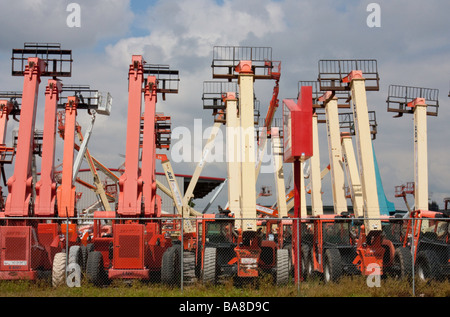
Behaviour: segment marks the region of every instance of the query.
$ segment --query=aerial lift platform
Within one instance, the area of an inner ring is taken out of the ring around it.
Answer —
[[[375,91],[379,89],[379,81],[376,60],[319,60],[318,89],[326,93],[318,99],[328,104],[331,102],[333,109],[337,110],[337,100],[336,93],[350,92],[350,98],[346,99],[351,106],[355,120],[355,130],[359,167],[359,173],[355,173],[356,159],[351,161],[352,169],[352,182],[357,185],[361,182],[360,195],[353,195],[353,200],[356,205],[355,212],[363,212],[358,217],[363,216],[365,220],[358,237],[351,233],[351,227],[352,217],[347,211],[346,205],[343,212],[335,212],[334,219],[328,219],[329,224],[315,224],[313,241],[319,242],[319,246],[326,246],[323,242],[327,239],[334,239],[334,245],[348,246],[348,252],[341,253],[338,248],[334,247],[317,249],[321,256],[309,257],[308,271],[318,271],[323,273],[325,281],[336,281],[345,272],[353,274],[357,273],[365,275],[372,273],[370,264],[376,264],[382,269],[385,250],[380,218],[372,143],[371,131],[365,93],[366,91]],[[342,151],[341,136],[337,111],[335,111],[334,117],[337,128],[335,133],[337,140],[329,151],[338,149]],[[344,152],[353,153],[348,142],[344,139]],[[339,190],[343,189],[344,173],[343,169],[340,181]],[[340,198],[345,200],[345,193],[341,192]],[[333,229],[338,229],[329,234],[326,229]],[[342,164],[342,155],[336,164]],[[361,77],[363,72],[365,78]]]
[[[374,265],[378,268],[377,274],[383,274],[383,266],[385,259],[386,245],[382,230],[378,197],[377,183],[369,118],[366,95],[366,91],[379,91],[379,79],[376,60],[320,60],[319,65],[319,80],[322,86],[328,86],[328,89],[345,89],[351,92],[352,107],[355,124],[355,132],[359,166],[359,173],[362,187],[364,224],[360,228],[359,235],[357,239],[356,250],[357,255],[353,262],[357,266],[362,275],[372,274]]]
[[[269,264],[260,259],[261,248],[265,248],[265,241],[261,241],[257,231],[256,180],[254,149],[254,127],[258,122],[258,111],[253,90],[253,80],[258,79],[274,79],[279,78],[279,62],[273,62],[271,56],[271,48],[237,47],[220,47],[213,48],[213,56],[212,69],[214,79],[225,79],[229,82],[213,82],[207,83],[208,90],[203,92],[204,109],[212,109],[216,123],[227,124],[227,145],[229,204],[224,211],[216,215],[204,215],[197,223],[196,233],[197,233],[195,250],[199,252],[197,258],[197,274],[204,282],[215,282],[223,275],[230,275],[240,280],[252,279],[258,276],[258,269],[273,270],[277,265],[277,256],[273,256]],[[232,229],[227,237],[222,237],[224,243],[220,246],[207,236],[217,231],[219,227]],[[287,281],[287,253],[284,261],[286,265],[282,279]],[[276,246],[271,244],[272,254],[277,253]],[[281,281],[281,275],[276,273],[277,283]],[[233,81],[237,79],[238,86]],[[282,271],[275,269],[278,273]]]
[[[63,161],[61,177],[61,183],[53,193],[52,199],[56,200],[56,216],[66,220],[67,226],[75,227],[76,232],[78,237],[78,220],[73,220],[78,217],[78,212],[76,206],[78,196],[76,192],[75,184],[79,167],[88,139],[82,146],[83,149],[76,159],[74,154],[76,145],[75,141],[76,135],[80,133],[76,120],[78,115],[78,110],[85,109],[89,114],[96,113],[109,116],[111,109],[112,99],[109,93],[105,95],[85,85],[69,85],[61,88],[57,108],[62,109],[61,113],[55,114],[53,108],[51,114],[53,118],[51,125],[52,133],[56,132],[56,117],[60,118],[64,117],[64,120],[59,120],[58,125],[59,134],[63,134],[64,143],[63,146]],[[87,253],[86,245],[89,237],[85,234],[83,244],[79,241],[73,242],[68,249],[55,254],[55,259],[52,270],[52,282],[55,287],[65,282],[66,272],[68,265],[74,263],[83,268],[85,267],[85,258],[81,255]],[[46,176],[53,172],[53,161],[44,161],[44,150],[48,151],[47,156],[54,156],[54,137],[52,140],[48,139],[43,139],[43,164],[45,167],[44,171]],[[40,185],[41,190],[49,187],[48,184],[51,178],[47,177],[47,182],[44,186]],[[46,179],[41,176],[41,181]]]
[[[44,165],[52,164],[53,160],[54,132],[49,126],[52,121],[55,125],[55,117],[56,105],[59,95],[61,84],[57,77],[70,77],[72,68],[72,56],[70,50],[63,50],[59,44],[24,43],[24,49],[12,49],[12,76],[24,76],[19,127],[16,152],[16,158],[13,175],[8,179],[8,194],[4,210],[1,214],[4,225],[0,227],[1,260],[0,267],[0,279],[37,279],[41,273],[51,271],[54,255],[62,249],[64,245],[76,240],[76,228],[71,226],[61,226],[56,222],[48,223],[45,217],[52,217],[56,215],[52,198],[55,188],[50,188],[49,195],[43,198],[43,187],[37,189],[36,201],[33,201],[34,184],[32,174],[32,167],[34,143],[35,121],[36,117],[39,85],[42,77],[50,77],[46,91],[44,139],[49,140],[47,148],[42,152]],[[69,241],[60,241],[60,234],[64,235],[70,231]],[[42,221],[36,220],[29,220],[31,216],[42,218]],[[43,199],[47,199],[44,209],[39,207],[44,205]],[[50,180],[49,186],[53,187]]]
[[[406,220],[406,231],[401,246],[397,248],[394,260],[395,276],[410,278],[414,269],[410,263],[415,263],[415,269],[420,279],[426,281],[433,279],[439,280],[450,275],[449,254],[450,246],[448,242],[449,234],[450,215],[448,210],[440,211],[430,210],[428,200],[428,157],[427,134],[427,116],[435,117],[438,115],[439,103],[438,97],[439,91],[435,89],[397,85],[390,85],[387,100],[387,111],[396,113],[396,118],[401,117],[405,114],[412,114],[414,118],[414,182],[407,183],[407,186],[401,186],[396,196],[402,196],[407,204],[406,193],[414,194],[414,209],[410,208],[405,215]]]
[[[339,257],[345,262],[351,263],[356,254],[349,234],[350,226],[350,219],[348,218],[347,203],[345,192],[345,172],[344,165],[345,153],[340,141],[341,137],[340,110],[350,108],[350,97],[347,90],[320,92],[320,81],[299,81],[299,87],[312,86],[312,100],[314,112],[313,119],[313,139],[315,143],[315,148],[318,148],[318,140],[317,123],[323,123],[327,125],[328,152],[330,161],[329,168],[331,178],[334,214],[323,214],[321,195],[321,174],[319,153],[314,150],[314,155],[310,158],[311,164],[311,176],[312,214],[302,224],[302,247],[301,251],[302,275],[304,279],[310,278],[317,273],[322,274],[326,282],[331,281],[330,266],[332,259]],[[334,239],[330,233],[332,231],[338,233]],[[325,120],[319,117],[325,116]],[[337,242],[336,237],[341,238]]]
[[[60,217],[67,217],[71,218],[77,216],[75,200],[75,185],[76,175],[81,164],[80,160],[86,150],[82,143],[83,148],[77,161],[75,161],[75,138],[79,133],[79,127],[76,122],[78,111],[84,109],[90,114],[93,112],[104,115],[109,115],[111,110],[112,100],[109,93],[104,96],[98,90],[92,89],[86,85],[73,85],[63,87],[61,91],[61,101],[58,106],[59,109],[63,109],[64,123],[63,131],[59,131],[64,134],[63,165],[61,185],[57,190],[58,213]]]
[[[87,147],[90,139],[97,114],[109,116],[111,111],[112,103],[112,96],[108,93],[102,93],[95,89],[91,89],[89,85],[65,85],[61,91],[61,102],[57,108],[64,109],[70,98],[76,97],[79,101],[76,107],[76,113],[80,109],[85,109],[91,117],[90,124],[83,135],[80,124],[75,120],[75,126],[73,126],[73,119],[69,118],[70,122],[66,122],[67,110],[61,110],[57,113],[58,119],[58,133],[65,142],[66,126],[69,130],[70,136],[74,133],[74,137],[68,140],[67,151],[67,155],[73,162],[72,167],[72,171],[68,170],[66,176],[66,182],[64,185],[73,188],[76,181],[83,185],[87,185],[79,180],[77,176],[83,160],[86,159],[93,177],[94,185],[90,187],[99,197],[105,210],[110,211],[111,209],[109,205],[110,200],[107,196],[106,192],[100,180],[97,172],[96,161],[91,155]],[[74,149],[79,153],[74,158],[74,151],[69,148],[69,143],[73,145]],[[77,136],[80,144],[75,143],[75,136]],[[67,191],[63,187],[60,192]],[[62,174],[64,180],[64,168]],[[73,179],[70,181],[70,174]],[[71,116],[71,111],[67,114]]]
[[[240,164],[240,205],[239,213],[234,212],[236,220],[235,226],[238,233],[237,244],[234,250],[236,256],[237,272],[236,276],[239,278],[252,279],[258,276],[258,269],[268,270],[274,270],[276,283],[282,283],[288,279],[288,252],[284,249],[279,249],[273,241],[261,241],[258,231],[256,219],[257,215],[256,204],[256,190],[257,170],[254,145],[255,136],[254,129],[255,122],[254,117],[255,105],[254,98],[254,81],[260,79],[275,80],[274,92],[269,107],[264,126],[263,135],[269,133],[274,113],[278,105],[278,83],[280,76],[280,62],[272,60],[272,49],[268,47],[252,47],[216,46],[213,50],[212,72],[215,79],[226,79],[230,81],[237,80],[239,88],[239,99],[237,103],[238,125],[241,134],[239,138],[240,142],[239,147],[241,153]],[[260,149],[265,147],[265,141],[263,137],[259,143]],[[235,188],[233,183],[229,181],[229,188]],[[267,261],[269,253],[273,261]],[[232,153],[237,153],[238,149],[236,148]],[[227,143],[234,141],[227,139]],[[230,113],[227,108],[227,117]],[[235,147],[238,144],[230,144]]]
[[[195,176],[199,174],[204,166],[206,157],[210,151],[218,130],[222,124],[226,124],[227,145],[228,183],[229,181],[228,202],[225,211],[215,215],[206,214],[196,220],[195,227],[184,228],[184,237],[183,256],[191,258],[190,252],[195,252],[196,276],[205,282],[215,282],[222,276],[229,275],[233,276],[237,275],[237,260],[235,252],[237,233],[228,235],[221,243],[212,242],[218,239],[209,238],[219,227],[223,228],[223,232],[227,232],[227,228],[235,228],[235,215],[241,214],[241,153],[240,149],[241,137],[240,114],[238,110],[239,96],[239,88],[237,83],[232,80],[235,75],[228,76],[229,81],[205,81],[203,85],[203,108],[213,110],[214,124],[211,134],[204,148],[201,160],[198,164],[191,181],[185,194],[184,207],[188,203],[187,199],[195,186],[196,180]],[[271,123],[277,104],[278,80],[276,86],[269,110],[270,120],[266,119],[266,123]],[[258,101],[252,95],[253,111],[252,125],[259,125],[259,114]],[[167,270],[163,279],[170,284],[177,276],[173,271]],[[172,263],[178,251],[167,250],[166,262]],[[279,78],[279,72],[272,75],[272,79]],[[265,264],[270,270],[273,266],[273,262]],[[261,164],[256,163],[256,168],[258,172]],[[232,47],[228,49],[240,51],[240,49]],[[214,55],[217,50],[221,50],[226,48],[215,48]],[[190,276],[183,276],[187,281]],[[226,63],[234,63],[227,59]],[[184,224],[191,221],[185,219]],[[265,147],[265,143],[258,144]],[[257,211],[261,209],[256,206]],[[190,216],[195,216],[191,212]],[[264,267],[263,263],[260,267]]]
[[[156,151],[158,138],[156,131],[157,124],[156,107],[158,93],[164,100],[167,93],[178,93],[178,84],[179,80],[178,71],[172,70],[166,65],[146,64],[141,55],[133,55],[128,74],[129,86],[129,95],[127,125],[126,152],[124,172],[119,179],[119,194],[117,212],[98,211],[94,213],[94,231],[93,238],[94,250],[88,254],[87,273],[88,277],[95,285],[101,285],[112,279],[136,279],[149,280],[153,273],[158,274],[161,269],[161,262],[164,251],[173,244],[171,240],[162,234],[161,223],[161,199],[156,193],[155,167],[157,158]],[[111,220],[112,230],[111,234],[104,236],[102,232],[102,221]],[[144,97],[144,113],[142,122],[142,97]],[[160,146],[167,148],[167,139]]]

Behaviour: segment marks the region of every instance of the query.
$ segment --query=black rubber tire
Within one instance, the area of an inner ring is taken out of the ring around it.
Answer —
[[[95,250],[95,247],[93,243],[88,243],[86,246],[87,252],[91,252]]]
[[[83,259],[82,256],[82,251],[80,246],[76,245],[75,246],[71,246],[69,249],[69,255],[68,262],[69,264],[74,263],[78,264],[81,267]]]
[[[175,245],[168,248],[164,253],[162,258],[161,275],[161,283],[168,285],[173,286],[178,284],[180,280],[180,267],[179,254],[178,250],[180,247],[179,245]]]
[[[87,246],[82,245],[80,246],[81,256],[81,265],[80,263],[82,273],[84,273],[86,271],[86,267],[88,254],[88,250]]]
[[[309,259],[310,249],[308,245],[302,245],[301,250],[301,274],[303,278],[303,280],[307,280],[308,278],[308,263]]]
[[[185,285],[187,284],[191,284],[195,279],[195,252],[185,251],[183,251],[183,281]]]
[[[103,257],[101,252],[97,251],[92,251],[88,253],[86,268],[86,276],[89,282],[90,282],[96,286],[101,286],[107,284],[107,276],[104,267]]]
[[[216,256],[217,252],[216,248],[212,248],[208,247],[204,249],[204,261],[202,275],[202,281],[205,283],[215,284],[216,283],[217,275],[217,269]]]
[[[398,247],[395,251],[394,255],[393,266],[393,274],[395,278],[400,279],[405,279],[410,280],[412,276],[412,267],[413,269],[412,262],[413,262],[410,248]]]
[[[288,245],[283,246],[283,250],[284,249],[288,250],[289,258],[289,274],[290,276],[294,276],[294,268],[292,256],[292,245],[290,244],[286,244]]]
[[[443,277],[441,267],[440,269],[439,259],[437,255],[434,251],[430,250],[425,250],[418,252],[416,262],[415,270],[419,279],[422,281],[427,282],[431,280],[441,280]]]
[[[286,249],[278,249],[276,255],[277,253],[276,266],[276,272],[275,277],[276,275],[275,281],[277,286],[280,286],[288,284],[289,278],[289,273],[290,269],[289,264],[289,251]]]
[[[161,275],[161,283],[172,286],[181,286],[181,270],[180,263],[182,257],[183,259],[183,283],[188,284],[194,281],[195,277],[195,253],[187,251],[182,251],[180,245],[174,245],[165,251],[162,258]]]
[[[326,249],[324,256],[324,261],[323,278],[325,283],[333,282],[337,282],[341,277],[343,272],[342,265],[342,261],[340,253],[337,249]]]

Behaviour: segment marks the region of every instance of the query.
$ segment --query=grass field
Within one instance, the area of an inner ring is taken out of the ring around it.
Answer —
[[[185,286],[182,291],[179,287],[170,288],[159,284],[145,283],[138,281],[127,282],[121,281],[115,281],[107,287],[98,288],[83,282],[82,286],[71,288],[64,286],[53,288],[48,281],[31,282],[27,281],[0,281],[0,297],[410,297],[414,296],[412,285],[407,282],[390,279],[381,280],[380,287],[368,287],[364,277],[349,277],[342,279],[339,283],[325,284],[318,280],[302,282],[299,287],[293,284],[281,287],[273,286],[269,278],[262,280],[257,287],[249,285],[237,287],[230,281],[226,281],[220,285],[212,286],[206,286],[199,283]],[[415,283],[414,288],[416,297],[450,297],[450,281],[443,282]]]

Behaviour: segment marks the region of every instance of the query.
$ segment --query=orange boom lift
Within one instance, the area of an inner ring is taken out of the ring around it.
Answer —
[[[71,50],[62,50],[59,44],[24,43],[24,49],[12,49],[12,76],[24,76],[21,111],[14,172],[7,182],[9,193],[6,202],[4,212],[0,213],[4,221],[4,225],[0,227],[0,244],[1,248],[0,279],[37,279],[40,272],[52,270],[52,266],[55,254],[68,244],[75,243],[77,238],[75,225],[64,226],[55,221],[49,221],[45,217],[54,217],[58,214],[55,205],[55,197],[56,187],[52,173],[54,158],[54,151],[56,110],[61,84],[55,77],[71,77],[72,59]],[[42,167],[43,175],[37,185],[33,183],[31,168],[34,144],[34,131],[37,111],[38,91],[41,77],[53,77],[48,82],[46,90],[44,128],[44,136],[45,142],[42,154]],[[36,200],[33,201],[33,189],[36,185]],[[30,219],[29,217],[43,218],[42,220]],[[69,241],[65,240],[68,235]]]
[[[168,66],[146,64],[141,55],[133,55],[128,77],[129,83],[128,89],[129,93],[127,125],[125,169],[119,180],[119,194],[117,212],[98,211],[94,213],[93,251],[89,252],[87,264],[87,276],[94,284],[99,285],[107,283],[110,279],[138,279],[149,280],[153,274],[159,274],[161,267],[161,260],[164,250],[172,245],[172,241],[162,233],[161,218],[161,199],[156,193],[155,166],[157,145],[161,140],[154,127],[157,123],[156,112],[157,94],[161,93],[165,100],[165,93],[178,93],[178,71],[170,70]],[[102,221],[112,220],[112,231],[105,234],[102,229]],[[145,110],[142,121],[142,96],[144,96]],[[146,79],[143,74],[149,74]],[[165,149],[167,144],[161,144]]]

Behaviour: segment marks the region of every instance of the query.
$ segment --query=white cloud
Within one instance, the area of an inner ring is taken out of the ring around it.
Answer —
[[[19,0],[17,1],[1,1],[0,6],[2,17],[0,23],[1,37],[0,48],[8,51],[12,48],[21,48],[24,42],[57,42],[73,47],[91,47],[101,40],[127,35],[133,15],[129,8],[129,1],[115,0],[100,0],[96,1],[82,0],[73,1],[45,0]],[[74,2],[80,5],[80,11],[81,27],[69,27],[66,22],[67,17],[72,13],[66,10],[69,3]]]
[[[125,38],[108,47],[108,53],[117,55],[123,53],[127,54],[131,51],[144,52],[169,60],[193,55],[203,57],[208,57],[214,45],[237,45],[252,33],[260,39],[270,34],[285,30],[282,7],[268,1],[258,1],[259,5],[255,10],[244,10],[241,1],[226,1],[222,7],[213,1],[203,0],[193,0],[191,1],[165,1],[158,4],[148,12],[147,27],[151,34],[138,38]],[[157,53],[152,53],[155,48]]]

